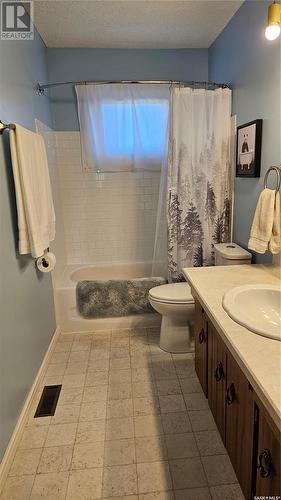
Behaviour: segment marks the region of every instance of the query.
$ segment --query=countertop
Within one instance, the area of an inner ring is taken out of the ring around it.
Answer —
[[[263,284],[280,286],[280,267],[271,265],[238,265],[234,266],[225,266],[194,268],[184,268],[183,272],[192,290],[192,294],[198,299],[237,362],[275,422],[277,426],[281,428],[281,342],[277,340],[263,337],[252,332],[232,320],[222,307],[222,298],[225,292],[234,287],[249,284]]]

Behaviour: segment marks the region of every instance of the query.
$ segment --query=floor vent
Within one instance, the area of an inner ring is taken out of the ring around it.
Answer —
[[[45,386],[42,393],[34,418],[40,417],[53,416],[55,413],[56,408],[61,389],[62,385],[54,385],[50,386]]]

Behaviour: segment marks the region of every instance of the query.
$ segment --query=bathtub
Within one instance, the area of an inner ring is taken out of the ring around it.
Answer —
[[[151,272],[151,263],[137,263],[133,264],[124,264],[101,266],[92,266],[70,265],[65,268],[60,278],[57,279],[54,290],[54,294],[56,317],[56,321],[62,332],[89,332],[99,330],[140,327],[151,327],[160,326],[161,320],[161,316],[157,313],[136,315],[132,316],[108,318],[89,319],[85,319],[80,316],[77,310],[76,303],[76,285],[78,281],[88,280],[131,279],[136,278],[149,277]]]

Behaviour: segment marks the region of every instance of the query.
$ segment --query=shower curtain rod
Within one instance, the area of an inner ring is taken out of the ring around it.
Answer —
[[[230,88],[230,84],[212,82],[192,81],[185,81],[163,80],[108,80],[98,81],[92,80],[94,81],[71,81],[61,82],[46,84],[42,84],[38,83],[36,89],[39,95],[43,95],[45,90],[55,87],[67,85],[96,85],[119,84],[163,84],[188,86],[193,87],[198,86],[207,87]]]

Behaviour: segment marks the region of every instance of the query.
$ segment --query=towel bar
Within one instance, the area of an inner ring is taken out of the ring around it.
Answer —
[[[15,130],[16,127],[15,124],[12,123],[8,124],[4,124],[0,119],[0,135],[2,135],[5,129],[14,130]]]
[[[276,175],[276,187],[275,189],[277,193],[280,189],[281,183],[281,166],[271,166],[267,171],[264,178],[264,188],[267,188],[267,183],[270,172],[274,171]]]

